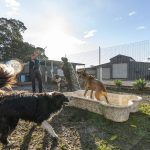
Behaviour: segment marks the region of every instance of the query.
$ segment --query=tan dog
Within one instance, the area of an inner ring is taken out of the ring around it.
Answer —
[[[88,72],[87,74],[85,70],[79,70],[81,71],[77,71],[77,73],[80,79],[81,77],[85,82],[84,86],[85,88],[84,96],[86,96],[88,90],[91,90],[90,97],[91,98],[92,98],[93,92],[94,90],[95,92],[95,98],[98,100],[100,100],[100,97],[104,96],[106,100],[107,103],[109,103],[107,96],[107,92],[103,84],[103,83],[96,79],[91,75],[88,74]]]

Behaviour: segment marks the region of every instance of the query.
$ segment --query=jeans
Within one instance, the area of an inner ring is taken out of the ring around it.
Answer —
[[[39,93],[42,93],[42,78],[40,70],[36,69],[38,70],[30,70],[30,75],[32,83],[32,90],[35,94],[36,90],[36,87],[35,82],[36,78],[38,82]]]

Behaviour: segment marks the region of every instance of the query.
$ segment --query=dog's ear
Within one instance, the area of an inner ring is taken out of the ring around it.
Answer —
[[[57,91],[53,92],[52,91],[52,96],[57,96],[64,95],[60,92],[55,92]]]
[[[60,92],[53,92],[52,94],[52,98],[55,98],[53,99],[57,104],[61,104],[65,102],[69,102],[68,98],[62,93]],[[57,101],[56,102],[56,100],[57,100]]]

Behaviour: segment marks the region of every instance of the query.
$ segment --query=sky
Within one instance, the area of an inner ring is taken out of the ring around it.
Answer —
[[[45,48],[46,54],[50,59],[55,60],[59,60],[63,56],[78,55],[74,61],[78,61],[79,54],[91,51],[98,50],[99,46],[103,48],[128,43],[140,41],[149,40],[150,38],[150,9],[149,11],[150,1],[148,0],[0,0],[0,17],[13,18],[19,20],[23,22],[28,29],[22,34],[25,42],[28,42],[36,47],[40,47]],[[84,56],[83,58],[82,58],[84,63]],[[88,56],[85,57],[88,59]]]

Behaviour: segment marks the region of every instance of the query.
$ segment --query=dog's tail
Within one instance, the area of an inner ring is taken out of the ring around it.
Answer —
[[[7,61],[4,65],[4,63],[0,63],[0,88],[7,87],[5,88],[11,89],[12,84],[13,85],[17,82],[16,79],[17,74],[18,74],[22,71],[23,67],[23,65],[20,61],[16,60],[9,60],[11,61]]]
[[[12,70],[7,66],[4,64],[0,64],[0,88],[5,87],[9,88],[10,86],[16,83],[16,75],[13,70]]]
[[[107,92],[102,92],[104,93],[104,97],[105,97],[107,103],[109,103],[108,99]]]
[[[106,89],[103,84],[103,94],[105,98],[107,103],[109,103],[107,93],[107,91]]]
[[[103,92],[95,92],[95,98],[98,100],[100,100],[101,97],[104,96],[106,100],[107,103],[109,103],[107,95],[107,92],[105,91],[101,91]]]

